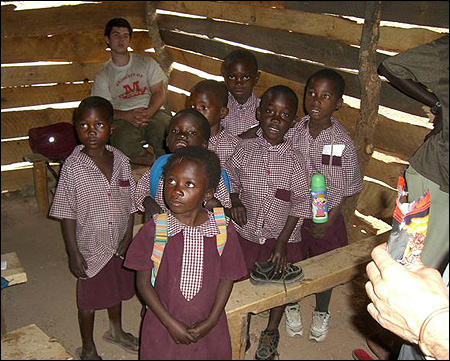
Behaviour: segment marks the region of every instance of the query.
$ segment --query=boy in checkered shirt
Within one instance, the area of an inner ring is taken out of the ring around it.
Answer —
[[[221,67],[221,72],[229,92],[228,97],[228,107],[229,111],[222,121],[223,127],[230,133],[237,136],[258,125],[258,121],[256,118],[256,109],[259,105],[260,99],[252,92],[259,79],[260,73],[258,69],[257,59],[252,53],[247,50],[237,50],[232,52],[225,57]]]
[[[328,222],[319,224],[313,223],[311,214],[303,223],[301,231],[302,258],[304,259],[325,253],[348,244],[346,226],[341,211],[347,199],[361,191],[362,187],[362,181],[357,154],[348,131],[331,115],[342,106],[345,83],[341,75],[330,69],[325,69],[313,74],[308,80],[306,86],[304,103],[307,115],[301,119],[289,133],[292,138],[294,148],[301,151],[305,156],[309,181],[314,173],[321,173],[326,177],[328,204]],[[313,314],[309,337],[311,341],[321,342],[325,340],[328,330],[330,315],[328,311],[332,289],[316,294],[316,307]],[[286,329],[291,336],[298,334],[295,330],[303,329],[299,308],[297,304],[292,310],[292,314],[286,314]]]
[[[115,148],[106,144],[114,129],[112,124],[114,111],[110,102],[102,97],[92,96],[84,99],[75,112],[75,126],[81,145],[77,146],[66,160],[62,168],[53,203],[50,212],[51,216],[62,220],[63,233],[68,253],[70,270],[77,279],[77,295],[78,317],[83,346],[75,351],[79,359],[101,359],[97,352],[93,337],[93,328],[96,310],[108,308],[110,328],[103,336],[104,340],[117,345],[129,352],[138,354],[138,338],[123,331],[121,318],[122,308],[122,301],[132,298],[135,293],[133,272],[123,268],[123,257],[131,241],[134,218],[133,213],[137,211],[133,199],[135,188],[135,182],[131,171],[129,159],[121,152]]]
[[[301,237],[300,228],[303,220],[310,212],[309,192],[304,159],[300,152],[293,149],[291,141],[284,136],[297,120],[298,98],[292,90],[285,86],[275,86],[267,90],[262,96],[257,112],[260,128],[256,133],[256,138],[242,140],[227,163],[226,168],[230,176],[232,207],[232,216],[235,221],[247,267],[247,276],[251,273],[255,262],[271,262],[275,267],[275,274],[284,273],[289,267],[288,263],[295,263],[301,260],[300,246]],[[277,353],[279,338],[278,328],[285,305],[270,309],[270,318],[266,329],[261,334],[255,359],[273,359]]]

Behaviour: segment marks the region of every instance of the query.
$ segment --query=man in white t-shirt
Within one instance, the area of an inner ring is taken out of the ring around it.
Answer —
[[[96,75],[91,94],[108,99],[114,106],[114,120],[115,130],[111,138],[111,145],[120,150],[128,156],[132,163],[142,165],[151,165],[156,157],[166,153],[164,148],[166,132],[171,118],[171,113],[163,107],[166,101],[166,84],[168,79],[158,64],[152,57],[130,53],[128,49],[132,34],[132,27],[126,19],[120,18],[114,18],[109,21],[105,28],[105,41],[111,50],[111,58]],[[145,148],[146,143],[153,148],[154,155]]]

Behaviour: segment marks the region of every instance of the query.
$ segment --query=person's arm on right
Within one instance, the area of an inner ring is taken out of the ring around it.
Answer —
[[[70,270],[75,277],[78,278],[82,277],[83,278],[87,277],[85,272],[87,268],[87,264],[83,256],[80,252],[76,240],[76,220],[64,218],[62,222],[63,233],[67,251],[69,258],[69,264]]]

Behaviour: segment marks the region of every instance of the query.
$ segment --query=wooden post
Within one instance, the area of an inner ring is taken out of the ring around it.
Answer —
[[[381,82],[377,73],[376,52],[379,36],[379,27],[381,15],[381,1],[366,1],[365,20],[363,27],[360,45],[359,60],[359,72],[358,76],[361,93],[360,111],[356,126],[356,130],[354,142],[358,157],[361,173],[363,176],[374,149],[373,142],[375,129],[378,117],[378,111]],[[351,220],[357,205],[358,196],[354,196],[348,201],[343,209],[343,213],[346,221],[347,227],[351,227]]]
[[[149,32],[149,36],[155,50],[156,57],[159,64],[166,75],[169,79],[172,68],[172,62],[173,62],[165,48],[165,44],[161,38],[159,31],[159,27],[156,18],[156,1],[146,1],[146,17],[147,27]]]
[[[35,195],[37,202],[39,212],[41,215],[46,217],[48,214],[49,207],[48,188],[47,175],[46,160],[38,160],[33,162],[33,175],[35,191]]]

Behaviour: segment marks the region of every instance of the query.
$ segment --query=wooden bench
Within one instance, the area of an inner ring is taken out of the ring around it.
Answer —
[[[370,253],[375,246],[387,241],[390,232],[386,232],[381,234],[357,241],[349,245],[295,264],[302,268],[305,276],[301,282],[286,286],[286,292],[283,285],[274,284],[260,285],[254,285],[248,280],[235,283],[230,298],[227,303],[226,310],[232,345],[232,360],[244,359],[245,347],[248,337],[247,332],[250,313],[258,313],[268,309],[288,303],[298,301],[307,296],[348,282],[360,275],[365,273],[365,266],[370,260]]]
[[[38,327],[34,324],[32,324],[4,334],[1,338],[1,360],[72,360],[73,358],[56,339],[51,338],[47,335]]]
[[[39,213],[43,216],[47,216],[49,209],[48,183],[47,178],[47,169],[46,164],[49,160],[41,154],[37,153],[33,153],[24,157],[24,160],[33,163],[33,178],[35,191],[35,195],[38,207]]]

